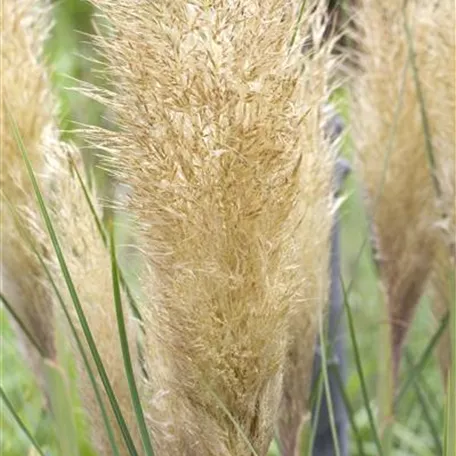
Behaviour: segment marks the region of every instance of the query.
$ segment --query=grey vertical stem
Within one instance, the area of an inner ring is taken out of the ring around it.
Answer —
[[[330,271],[330,287],[328,311],[327,333],[324,339],[327,345],[327,362],[329,385],[329,393],[332,405],[340,454],[342,456],[348,456],[348,419],[341,392],[338,385],[337,371],[344,384],[346,379],[347,363],[345,349],[345,326],[343,308],[343,299],[340,281],[340,229],[339,214],[335,213],[331,236]],[[327,394],[323,389],[321,401],[316,401],[316,405],[312,411],[313,420],[317,417],[318,421],[313,423],[316,429],[314,443],[312,451],[313,456],[335,456],[335,450],[328,409],[328,401]],[[345,178],[350,171],[350,166],[344,159],[338,159],[336,163],[334,180],[336,197]],[[315,390],[319,378],[322,374],[321,341],[319,336],[317,343],[313,367],[312,386]],[[327,132],[332,140],[341,134],[343,127],[340,117],[336,115],[331,121]],[[319,410],[315,409],[319,405]]]

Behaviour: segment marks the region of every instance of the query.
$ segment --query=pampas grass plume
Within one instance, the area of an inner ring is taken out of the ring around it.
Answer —
[[[369,205],[377,238],[378,260],[392,327],[392,338],[394,374],[397,378],[402,346],[416,306],[421,296],[433,265],[441,234],[442,214],[448,214],[452,227],[446,232],[454,234],[454,174],[448,181],[444,177],[454,166],[454,83],[454,6],[450,0],[437,2],[409,1],[405,7],[399,2],[362,0],[355,19],[359,50],[357,61],[359,65],[352,87],[353,102],[353,131],[359,165],[367,191]],[[435,165],[430,164],[430,155],[423,124],[421,101],[409,57],[411,50],[404,25],[403,7],[412,36],[411,42],[420,87],[423,95]]]
[[[141,276],[146,298],[140,306],[145,323],[145,350],[151,381],[144,387],[152,432],[158,455],[221,455],[267,454],[282,395],[282,379],[287,365],[291,317],[298,316],[308,330],[304,343],[310,372],[316,334],[315,319],[321,308],[320,290],[327,290],[326,280],[329,245],[332,163],[320,140],[321,105],[327,94],[323,67],[300,55],[300,44],[308,18],[304,19],[295,44],[291,46],[298,9],[289,1],[161,2],[100,0],[94,2],[112,25],[108,39],[100,39],[100,51],[109,61],[107,70],[113,81],[113,94],[90,89],[93,96],[103,99],[116,113],[119,131],[90,130],[90,140],[113,153],[108,165],[115,175],[133,189],[127,209],[135,216],[140,234],[139,248],[146,254],[149,269]],[[321,230],[321,244],[314,246],[314,233],[308,238],[310,228]]]
[[[0,287],[2,293],[39,346],[45,357],[53,359],[55,355],[53,335],[51,298],[47,290],[43,270],[28,243],[21,235],[21,231],[30,238],[29,226],[38,221],[32,187],[9,117],[14,119],[33,166],[37,172],[42,172],[44,164],[43,151],[56,134],[53,116],[54,107],[46,70],[42,63],[43,42],[47,38],[49,9],[47,3],[28,0],[4,0],[1,9],[1,92],[0,137],[1,141],[0,166],[0,181],[1,199],[0,228],[2,233]],[[18,330],[18,337],[25,352],[25,356],[39,381],[40,385],[45,387],[40,357],[25,336]],[[36,245],[37,249],[44,253],[44,246]],[[9,209],[10,205],[14,207],[15,215]]]

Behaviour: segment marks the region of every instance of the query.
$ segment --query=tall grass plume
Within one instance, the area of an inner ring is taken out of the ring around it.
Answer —
[[[291,319],[298,317],[307,329],[303,344],[310,373],[316,334],[315,320],[321,309],[320,290],[326,290],[327,259],[329,248],[332,161],[320,133],[322,104],[328,95],[322,52],[302,57],[299,42],[310,22],[307,14],[296,29],[298,11],[291,2],[278,0],[262,2],[160,2],[94,1],[112,25],[108,39],[99,38],[100,51],[109,61],[107,71],[113,83],[113,93],[88,89],[92,96],[102,99],[116,112],[119,130],[112,132],[95,128],[90,130],[91,141],[113,154],[108,166],[119,179],[133,188],[127,209],[135,216],[140,234],[139,246],[149,263],[141,278],[146,297],[140,309],[145,322],[145,353],[150,380],[144,388],[155,445],[159,454],[214,455],[267,454],[282,395],[282,382],[290,345]],[[319,230],[322,243],[315,243],[314,230]]]
[[[373,221],[379,268],[389,312],[394,377],[398,373],[401,349],[414,312],[432,268],[438,241],[442,212],[442,195],[442,180],[434,161],[443,169],[454,166],[454,36],[454,9],[449,0],[438,2],[410,1],[406,3],[364,0],[359,2],[355,25],[357,36],[357,68],[352,85],[353,109],[353,132],[359,165],[367,191],[369,207]],[[454,204],[454,186],[451,195]]]
[[[0,248],[1,264],[1,292],[14,309],[15,313],[39,346],[45,357],[55,358],[51,298],[45,285],[45,276],[36,256],[20,232],[30,237],[29,225],[38,221],[32,188],[16,139],[10,119],[14,119],[34,167],[40,174],[44,166],[43,151],[57,135],[53,117],[54,109],[47,72],[43,64],[43,45],[48,35],[49,21],[49,6],[46,1],[40,2],[28,0],[4,0],[1,9],[1,93],[0,136],[1,140],[0,169],[1,210],[0,221],[2,240]],[[21,331],[16,331],[26,358],[43,388],[44,382],[41,357]],[[36,245],[38,249],[44,253],[44,245]]]

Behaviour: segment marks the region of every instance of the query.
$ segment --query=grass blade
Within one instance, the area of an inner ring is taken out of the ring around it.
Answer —
[[[411,30],[407,18],[406,9],[408,1],[404,0],[402,11],[404,23],[404,28],[406,36],[408,48],[408,55],[418,99],[422,121],[423,131],[425,138],[427,156],[434,188],[437,196],[440,197],[442,193],[436,172],[436,167],[429,122],[426,109],[424,97],[418,72],[418,68],[416,63]]]
[[[0,292],[0,299],[3,303],[8,311],[12,316],[15,321],[19,326],[29,341],[34,347],[44,360],[45,356],[41,346],[40,345],[17,314],[14,309],[9,303],[5,296]]]
[[[76,164],[70,154],[68,157],[71,164],[73,170],[74,170],[79,183],[83,191],[85,199],[89,207],[91,213],[94,219],[99,233],[101,237],[106,248],[108,248],[108,238],[104,226],[97,213],[84,180],[81,175]],[[118,274],[122,287],[125,291],[135,316],[141,323],[143,320],[138,307],[129,287],[127,282],[125,279],[121,269],[118,264]]]
[[[14,136],[23,158],[31,181],[38,204],[55,252],[72,300],[91,353],[117,421],[121,430],[126,445],[130,455],[138,456],[136,449],[112,388],[102,362],[81,305],[67,266],[48,212],[26,150],[21,137],[20,136],[16,122],[11,116],[9,109],[7,109],[8,119],[12,127]]]
[[[45,456],[44,452],[41,449],[38,443],[33,436],[29,431],[18,414],[16,412],[13,406],[6,395],[2,387],[0,385],[0,394],[3,401],[13,417],[16,422],[22,431],[27,437],[34,448],[40,456]]]
[[[452,297],[451,302],[452,306],[450,310],[450,329],[451,351],[451,364],[450,371],[448,375],[447,398],[447,402],[446,406],[447,412],[445,422],[445,456],[451,456],[456,454],[456,435],[455,431],[456,427],[456,301],[456,294],[454,278],[454,273],[451,277],[451,285]]]
[[[419,380],[420,374],[418,374],[416,381],[414,381],[413,385],[417,396],[423,411],[424,418],[430,430],[434,443],[436,454],[443,455],[443,449],[441,439],[437,428],[431,415],[428,404],[419,384]],[[410,367],[414,366],[413,365],[413,359],[412,355],[408,352],[406,352],[406,361]]]
[[[316,410],[315,414],[310,421],[311,425],[309,430],[309,426],[306,426],[306,432],[307,434],[303,440],[304,444],[304,454],[308,456],[312,456],[313,446],[314,448],[315,439],[318,423],[320,416],[321,405],[323,396],[323,379],[321,371],[318,374],[317,380],[313,388],[311,393],[310,404],[310,411]]]
[[[365,456],[363,444],[363,440],[359,429],[354,418],[354,412],[344,386],[343,381],[340,375],[338,367],[332,367],[341,395],[342,399],[344,403],[350,423],[355,439],[358,450],[359,456]]]
[[[365,380],[360,356],[353,319],[350,306],[347,299],[347,295],[345,285],[341,276],[341,283],[344,299],[344,305],[346,309],[350,338],[353,346],[356,368],[360,382],[363,400],[368,416],[369,423],[373,434],[375,446],[376,446],[379,456],[383,455],[383,452],[379,437],[377,428],[375,424],[373,415],[369,400],[366,383]]]
[[[417,376],[422,370],[433,353],[435,347],[443,333],[448,325],[449,319],[449,314],[447,314],[442,320],[437,330],[427,345],[420,358],[418,362],[410,370],[406,379],[403,383],[396,397],[394,406],[397,407],[406,392],[410,386],[415,381]]]
[[[447,400],[445,410],[445,437],[444,456],[452,456],[455,454],[456,446],[454,426],[455,423],[453,419],[454,415],[454,407],[456,406],[456,402],[455,398],[456,396],[452,390],[454,387],[454,369],[449,374],[448,379],[449,383],[448,385]]]
[[[121,299],[119,278],[113,230],[110,231],[110,246],[113,288],[118,328],[124,362],[125,371],[136,416],[140,432],[144,450],[148,456],[153,456],[154,454],[143,412],[137,388],[132,364],[129,349],[128,339],[125,324]]]
[[[419,379],[419,383],[420,389],[427,400],[428,407],[430,407],[431,414],[440,414],[439,400],[438,393],[432,390],[431,386],[429,385],[428,378],[421,373]],[[411,356],[411,351],[405,346],[405,351],[406,357],[409,353]],[[414,359],[410,358],[413,364]]]
[[[306,0],[301,0],[301,4],[299,10],[298,15],[294,29],[292,37],[289,44],[289,48],[292,48],[296,40],[296,39],[299,29],[305,8],[306,4]]]
[[[71,165],[71,169],[75,172],[78,182],[82,189],[87,203],[89,207],[91,213],[93,217],[99,233],[102,238],[103,242],[106,247],[108,241],[106,233],[102,223],[97,213],[94,205],[92,202],[89,191],[87,187],[71,154],[68,154],[67,157]]]

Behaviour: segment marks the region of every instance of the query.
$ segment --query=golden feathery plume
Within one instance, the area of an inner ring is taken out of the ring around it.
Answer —
[[[56,142],[46,153],[47,169],[46,178],[52,191],[49,197],[51,216],[72,280],[97,348],[128,428],[138,451],[142,448],[124,366],[114,302],[110,255],[108,247],[104,243],[76,172],[82,177],[84,173],[81,155],[73,146]],[[104,421],[82,357],[75,343],[71,345],[77,361],[78,374],[78,387],[83,406],[85,410],[93,443],[100,455],[110,454],[111,449]],[[137,346],[137,335],[138,323],[133,317],[127,298],[124,292],[121,297],[131,357],[137,379],[140,374]],[[115,419],[101,380],[97,382],[115,434],[116,442],[122,454],[126,451],[120,430]],[[60,290],[66,290],[67,286],[55,255],[51,255],[50,264]],[[85,337],[72,301],[67,294],[66,304],[81,341],[85,341]],[[94,190],[90,190],[90,196],[98,217],[101,218],[101,208]],[[63,314],[58,313],[60,328],[69,332]],[[87,355],[91,358],[88,344],[84,342],[83,345]],[[98,379],[95,363],[91,362],[92,370]],[[85,189],[90,189],[88,182],[84,181]]]
[[[439,320],[454,306],[455,294],[454,289],[456,282],[455,270],[456,240],[456,189],[455,185],[456,173],[455,159],[456,149],[456,105],[455,101],[456,93],[456,54],[455,33],[456,21],[454,3],[449,0],[445,0],[438,3],[433,11],[433,15],[429,19],[433,28],[428,39],[428,50],[435,58],[435,73],[428,72],[420,74],[423,86],[427,87],[431,101],[426,104],[428,118],[433,120],[438,127],[434,133],[433,140],[436,162],[436,176],[441,190],[439,207],[441,218],[438,223],[440,229],[434,270],[432,276],[432,286],[434,290],[434,312]],[[439,344],[439,356],[443,377],[446,378],[451,360],[451,337],[447,329]]]
[[[429,46],[431,36],[436,39],[442,26],[438,9],[445,7],[451,9],[450,0],[440,2],[410,1],[406,4],[399,2],[363,0],[359,2],[355,24],[359,49],[357,61],[359,67],[352,86],[353,106],[353,133],[360,168],[368,194],[368,203],[376,236],[375,241],[379,256],[378,261],[381,278],[384,286],[392,331],[394,376],[397,377],[401,348],[416,306],[421,296],[432,265],[438,237],[439,199],[439,186],[434,179],[435,171],[431,163],[427,138],[431,138],[434,155],[441,156],[443,151],[440,145],[441,121],[450,112],[438,113],[455,84],[450,81],[452,75],[446,73],[452,56],[441,57],[439,46]],[[416,76],[419,81],[427,113],[429,132],[423,127],[422,104],[416,82]],[[434,81],[443,77],[448,87],[437,96],[434,90]],[[455,27],[451,25],[443,34],[451,34]],[[406,23],[412,36],[407,36]]]
[[[2,208],[0,212],[0,225],[3,239],[0,248],[1,265],[0,282],[1,292],[41,349],[45,357],[54,358],[55,354],[51,299],[46,287],[44,273],[36,256],[21,235],[17,222],[27,237],[30,233],[27,227],[29,220],[37,217],[33,190],[10,120],[14,119],[32,164],[38,173],[43,167],[43,150],[56,135],[55,126],[53,122],[54,107],[46,70],[42,63],[43,42],[47,38],[49,11],[47,3],[28,0],[6,0],[2,2],[1,15],[1,88],[0,138],[1,142],[0,165],[0,201]],[[26,358],[38,378],[40,385],[44,388],[41,358],[24,335],[18,330],[18,336]],[[17,214],[8,209],[9,204],[13,206]]]
[[[309,327],[306,352],[312,359],[316,333],[314,322],[322,304],[314,296],[327,290],[325,279],[317,280],[326,274],[330,223],[332,161],[326,155],[320,131],[322,101],[327,95],[321,66],[300,55],[302,36],[299,27],[294,38],[298,9],[290,1],[163,2],[99,0],[95,2],[114,27],[108,40],[100,40],[101,52],[108,58],[115,94],[98,94],[116,111],[119,132],[92,130],[94,142],[114,153],[110,165],[119,179],[132,187],[128,208],[137,220],[141,234],[140,248],[146,255],[150,266],[141,279],[148,299],[140,305],[146,328],[145,351],[151,380],[145,392],[157,452],[162,455],[228,455],[267,454],[282,394],[282,379],[288,346],[290,318],[296,316]],[[314,246],[316,229],[321,236],[321,245]],[[305,11],[303,24],[310,24]]]
[[[380,274],[384,285],[392,329],[393,362],[396,376],[399,363],[401,346],[432,264],[437,232],[432,223],[435,218],[435,191],[432,186],[432,171],[429,166],[418,97],[412,70],[409,63],[409,45],[404,27],[401,3],[364,0],[359,5],[356,26],[360,35],[359,42],[360,52],[358,61],[360,69],[352,88],[354,100],[353,113],[353,134],[360,166],[368,196],[376,237]],[[410,1],[406,13],[409,21],[413,18],[413,42],[420,60],[418,65],[431,65],[433,57],[421,52],[428,36],[425,24],[419,22],[421,14],[416,14],[422,6]]]

